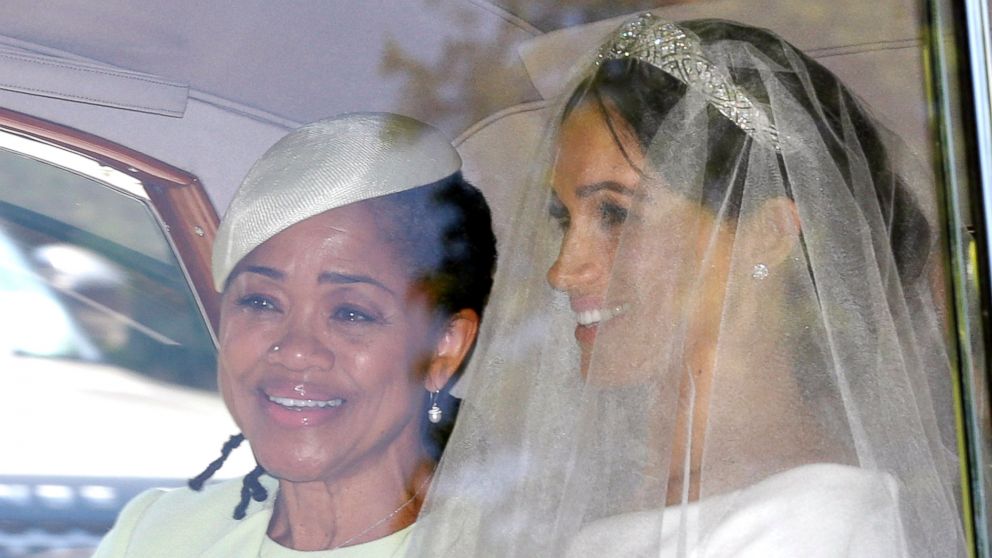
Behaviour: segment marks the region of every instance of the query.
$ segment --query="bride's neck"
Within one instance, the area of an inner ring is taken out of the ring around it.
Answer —
[[[812,416],[800,393],[795,371],[788,362],[767,357],[781,352],[752,347],[748,353],[761,356],[760,363],[756,357],[722,358],[719,362],[713,353],[697,352],[689,359],[679,396],[678,410],[673,432],[656,441],[659,452],[670,452],[666,502],[672,504],[742,488],[775,473],[807,463],[838,460],[837,444]]]

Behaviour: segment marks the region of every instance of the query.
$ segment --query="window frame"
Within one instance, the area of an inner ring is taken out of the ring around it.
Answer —
[[[216,345],[216,334],[219,323],[220,296],[213,288],[211,269],[212,246],[219,220],[217,213],[202,184],[196,176],[129,148],[79,130],[4,108],[0,108],[0,129],[53,145],[94,160],[138,180],[144,187],[149,199],[149,206],[164,228],[163,232],[174,250],[184,275],[191,286],[196,301]]]
[[[962,480],[961,496],[970,556],[992,557],[992,394],[988,356],[992,347],[992,250],[992,62],[992,29],[990,25],[988,0],[927,0],[925,4],[929,26],[926,45],[931,71],[928,85],[934,122],[935,168],[939,184],[943,187],[943,208],[949,245],[952,304],[949,311],[956,343],[955,383]]]

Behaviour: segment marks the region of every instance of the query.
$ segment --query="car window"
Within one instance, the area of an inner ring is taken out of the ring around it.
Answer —
[[[0,242],[6,245],[2,296],[16,302],[23,295],[51,310],[41,313],[32,305],[17,306],[18,311],[4,314],[2,327],[13,346],[6,349],[22,356],[57,357],[115,365],[139,375],[202,389],[215,388],[215,355],[210,335],[189,286],[150,207],[138,197],[58,167],[6,151],[0,155]]]
[[[0,464],[0,546],[9,556],[29,556],[51,548],[77,548],[84,557],[112,524],[121,507],[138,491],[154,486],[178,486],[213,459],[222,441],[237,431],[216,392],[216,350],[210,327],[169,234],[140,180],[85,155],[26,136],[0,131],[0,311],[0,422],[17,427],[0,429],[0,443],[6,448]],[[243,472],[247,464],[229,469],[228,476]]]

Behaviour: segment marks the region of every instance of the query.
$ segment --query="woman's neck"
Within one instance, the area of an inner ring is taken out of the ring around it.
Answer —
[[[414,522],[420,509],[435,463],[424,453],[417,459],[392,459],[387,455],[373,463],[329,480],[302,482],[280,480],[280,487],[267,533],[275,541],[288,548],[305,551],[327,550],[371,541],[401,530]]]

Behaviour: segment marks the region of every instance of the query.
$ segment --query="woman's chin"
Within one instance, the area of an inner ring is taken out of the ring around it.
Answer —
[[[329,480],[332,475],[327,472],[335,469],[332,459],[295,459],[285,456],[271,456],[271,458],[262,457],[258,459],[269,475],[278,479],[297,483],[314,482]]]
[[[268,474],[279,479],[297,482],[306,482],[320,480],[332,475],[333,471],[340,469],[345,465],[341,461],[347,451],[339,446],[327,443],[323,438],[317,439],[309,437],[261,435],[248,436],[256,460]]]

